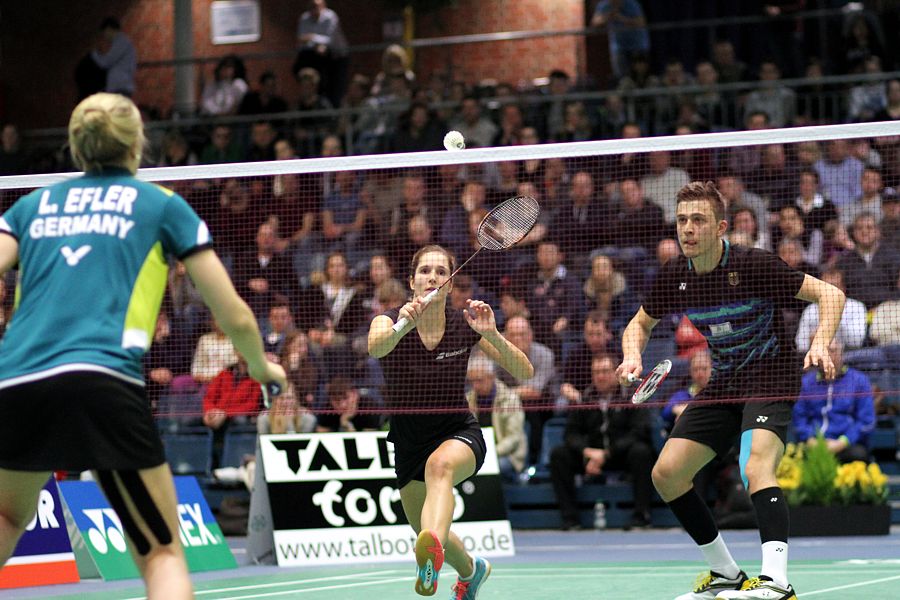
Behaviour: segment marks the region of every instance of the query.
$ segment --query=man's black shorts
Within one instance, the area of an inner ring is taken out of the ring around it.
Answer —
[[[49,378],[0,389],[0,468],[29,471],[47,471],[58,470],[79,471],[92,469],[115,470],[132,470],[156,467],[165,462],[164,450],[148,404],[144,388],[109,375],[93,372],[75,372],[60,374]]]
[[[395,470],[398,482],[398,489],[401,489],[412,480],[425,481],[425,465],[432,453],[444,442],[450,439],[456,439],[466,444],[473,452],[476,464],[473,476],[480,470],[483,465],[486,454],[486,444],[480,426],[475,425],[434,440],[427,445],[418,447],[414,449],[405,448],[401,445],[395,445]]]
[[[773,431],[784,443],[792,420],[793,405],[799,394],[801,381],[799,375],[795,376],[761,378],[753,385],[746,385],[724,391],[713,386],[704,389],[693,399],[674,425],[670,437],[687,439],[698,442],[710,447],[720,456],[726,454],[738,441],[739,434],[750,429],[764,429]]]

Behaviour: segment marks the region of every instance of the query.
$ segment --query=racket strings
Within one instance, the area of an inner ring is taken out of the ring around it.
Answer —
[[[491,250],[501,250],[509,248],[527,235],[537,221],[540,209],[536,200],[527,196],[519,196],[505,201],[486,215],[479,227],[477,234],[478,241],[485,248]]]

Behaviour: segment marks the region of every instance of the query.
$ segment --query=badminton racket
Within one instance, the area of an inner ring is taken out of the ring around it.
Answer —
[[[436,289],[430,292],[423,299],[423,303],[426,307],[444,286],[452,280],[454,276],[484,249],[499,251],[508,249],[523,239],[532,229],[537,221],[540,211],[540,206],[534,198],[529,196],[517,196],[505,200],[485,215],[478,227],[476,237],[480,245],[474,253],[451,274],[449,278]],[[400,319],[391,327],[396,333],[403,330],[409,325],[409,321],[405,317]]]
[[[667,359],[657,364],[652,370],[648,376],[640,378],[630,373],[627,376],[628,381],[632,383],[640,382],[633,394],[631,400],[633,404],[641,404],[652,396],[666,378],[671,370],[672,366],[672,362]]]
[[[261,384],[263,403],[266,409],[270,408],[273,399],[282,393],[281,385],[276,382],[270,382],[265,384]]]

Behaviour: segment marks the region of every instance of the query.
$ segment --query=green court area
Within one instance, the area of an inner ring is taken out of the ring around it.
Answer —
[[[516,564],[498,561],[489,580],[478,596],[479,600],[669,600],[688,590],[699,567],[697,562],[574,564]],[[196,597],[211,600],[238,600],[264,598],[299,598],[305,600],[411,599],[421,598],[412,591],[412,567],[389,565],[384,567],[309,569],[255,576],[235,577],[196,582]],[[800,600],[808,598],[862,600],[897,598],[900,594],[900,559],[870,560],[808,561],[791,563],[791,579]],[[48,597],[88,600],[136,600],[144,597],[141,586],[113,591],[99,591],[54,597],[51,587],[46,589]],[[447,568],[434,598],[448,599],[453,580]],[[760,566],[748,563],[743,566],[752,571]],[[14,590],[8,597],[15,597]]]

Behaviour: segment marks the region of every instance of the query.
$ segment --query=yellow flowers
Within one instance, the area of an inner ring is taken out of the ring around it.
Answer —
[[[868,504],[885,504],[888,495],[887,478],[876,463],[867,464],[861,461],[840,465],[828,449],[824,440],[820,437],[817,443],[808,446],[801,444],[788,444],[783,458],[776,471],[777,480],[790,505],[819,505],[840,504],[845,505]]]

